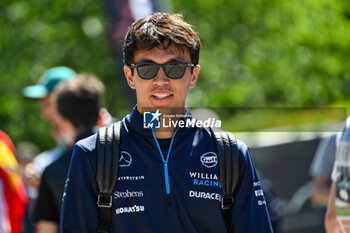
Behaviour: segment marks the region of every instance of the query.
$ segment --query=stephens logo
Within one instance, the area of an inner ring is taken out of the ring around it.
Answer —
[[[146,129],[157,129],[161,127],[161,125],[160,118],[161,114],[158,109],[157,111],[153,112],[155,111],[144,112],[143,115],[144,120],[143,121],[143,128]]]
[[[200,160],[205,167],[210,168],[211,168],[217,165],[218,161],[216,154],[213,152],[208,152],[204,154],[200,157]]]
[[[130,154],[129,153],[125,151],[121,151],[119,162],[119,167],[128,167],[130,166],[132,162],[132,158]]]
[[[116,199],[120,198],[127,199],[125,198],[139,197],[143,197],[143,191],[132,191],[126,190],[125,192],[121,192],[117,191],[114,193],[114,198]]]

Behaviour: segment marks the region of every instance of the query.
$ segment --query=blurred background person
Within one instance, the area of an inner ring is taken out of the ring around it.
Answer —
[[[24,171],[28,164],[32,163],[32,162],[35,157],[39,152],[39,148],[34,144],[33,143],[24,141],[25,142],[21,142],[17,143],[16,148],[16,156],[18,163],[18,172],[21,176],[23,180],[27,179],[24,176]],[[36,196],[32,196],[33,193],[37,193],[35,192],[37,191],[32,189],[34,188],[29,186],[25,183],[24,183],[26,191],[28,198],[28,203],[23,224],[24,230],[23,228],[23,233],[33,233],[34,231],[34,226],[31,221],[29,215],[31,213],[34,201],[35,201]]]
[[[123,87],[122,89],[130,106],[129,107],[133,106],[136,102],[135,96],[133,92],[127,84],[126,80],[122,71],[123,65],[122,46],[124,39],[126,33],[128,28],[134,21],[143,17],[149,15],[153,12],[159,11],[164,12],[172,12],[172,4],[171,0],[102,0],[105,9],[106,15],[109,20],[109,24],[107,30],[107,37],[115,62],[116,66],[117,78],[118,78],[117,82],[121,83]],[[117,99],[117,96],[114,97]]]
[[[336,139],[336,153],[334,165],[331,176],[332,180],[331,190],[329,199],[325,221],[325,225],[327,233],[339,233],[337,232],[345,233],[350,232],[350,224],[349,226],[350,218],[350,117],[348,117],[346,121],[346,125],[343,131]]]
[[[66,177],[70,162],[73,144],[77,141],[93,134],[99,118],[104,88],[103,84],[98,80],[96,76],[87,73],[83,73],[78,75],[73,79],[67,82],[62,82],[54,91],[52,97],[52,102],[56,108],[58,113],[57,118],[59,128],[58,129],[63,138],[66,143],[66,152],[44,170],[40,183],[39,194],[34,211],[34,219],[36,223],[37,233],[57,233],[59,229],[59,224],[61,204]]]
[[[40,105],[42,118],[46,120],[50,123],[51,129],[50,127],[52,138],[56,141],[57,145],[55,148],[43,152],[34,159],[32,164],[26,168],[27,175],[30,179],[26,182],[35,184],[40,176],[45,167],[55,160],[64,153],[65,148],[65,144],[64,140],[59,133],[58,129],[59,127],[57,119],[57,112],[52,103],[51,98],[51,94],[54,89],[59,82],[63,81],[67,81],[73,78],[76,74],[76,72],[70,68],[65,66],[60,66],[56,67],[52,67],[45,71],[36,85],[25,87],[23,90],[23,95],[28,98],[33,100],[37,100]]]
[[[0,233],[22,233],[22,223],[26,208],[27,202],[27,198],[24,186],[22,181],[20,177],[17,172],[18,166],[15,156],[15,148],[13,143],[11,139],[4,132],[0,130]]]
[[[34,85],[28,86],[23,89],[23,95],[27,98],[38,102],[40,106],[42,118],[49,122],[52,139],[56,142],[56,146],[35,156],[32,161],[28,162],[23,169],[23,179],[26,185],[27,190],[30,203],[28,210],[28,217],[30,220],[33,207],[38,195],[38,190],[42,173],[45,168],[54,161],[58,159],[61,155],[65,153],[66,147],[66,143],[59,133],[59,122],[57,119],[57,112],[51,101],[51,96],[54,89],[60,82],[72,79],[77,74],[74,70],[65,66],[57,66],[48,69],[42,74],[38,82]],[[28,220],[28,228],[25,229],[29,231],[29,233],[34,231],[34,225]]]
[[[333,133],[333,134],[322,139],[321,140],[318,146],[313,160],[310,169],[310,174],[312,178],[313,185],[312,190],[312,198],[313,202],[323,207],[327,206],[330,193],[331,181],[331,176],[333,168],[335,158],[336,150],[336,141],[337,133]]]

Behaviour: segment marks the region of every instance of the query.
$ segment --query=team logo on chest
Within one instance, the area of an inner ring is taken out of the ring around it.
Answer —
[[[210,168],[211,168],[217,165],[218,161],[216,154],[213,152],[208,152],[204,154],[200,157],[201,164],[202,163],[205,167]]]
[[[128,167],[130,166],[132,162],[132,158],[130,154],[129,153],[125,151],[121,151],[119,161],[119,167]]]

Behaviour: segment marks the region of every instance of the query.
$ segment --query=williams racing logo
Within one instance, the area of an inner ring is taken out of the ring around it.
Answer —
[[[218,161],[217,155],[213,152],[208,152],[204,154],[200,157],[201,164],[202,163],[205,167],[210,168],[211,168],[217,165]]]

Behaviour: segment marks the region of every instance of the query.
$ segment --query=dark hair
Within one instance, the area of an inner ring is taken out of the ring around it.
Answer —
[[[104,86],[101,81],[98,80],[96,76],[86,73],[81,73],[71,80],[65,82],[61,82],[53,92],[58,112],[64,117],[70,121],[76,129],[81,130],[85,130],[94,127],[96,124],[102,104],[102,97],[104,90]]]
[[[132,24],[129,28],[125,38],[123,50],[123,57],[125,65],[129,65],[135,61],[133,61],[136,50],[150,50],[156,47],[159,47],[166,50],[170,45],[174,44],[178,48],[184,51],[184,49],[188,49],[193,64],[197,65],[199,60],[199,55],[201,44],[200,40],[196,32],[192,28],[192,26],[184,21],[182,15],[178,14],[170,14],[157,12],[138,20]]]

